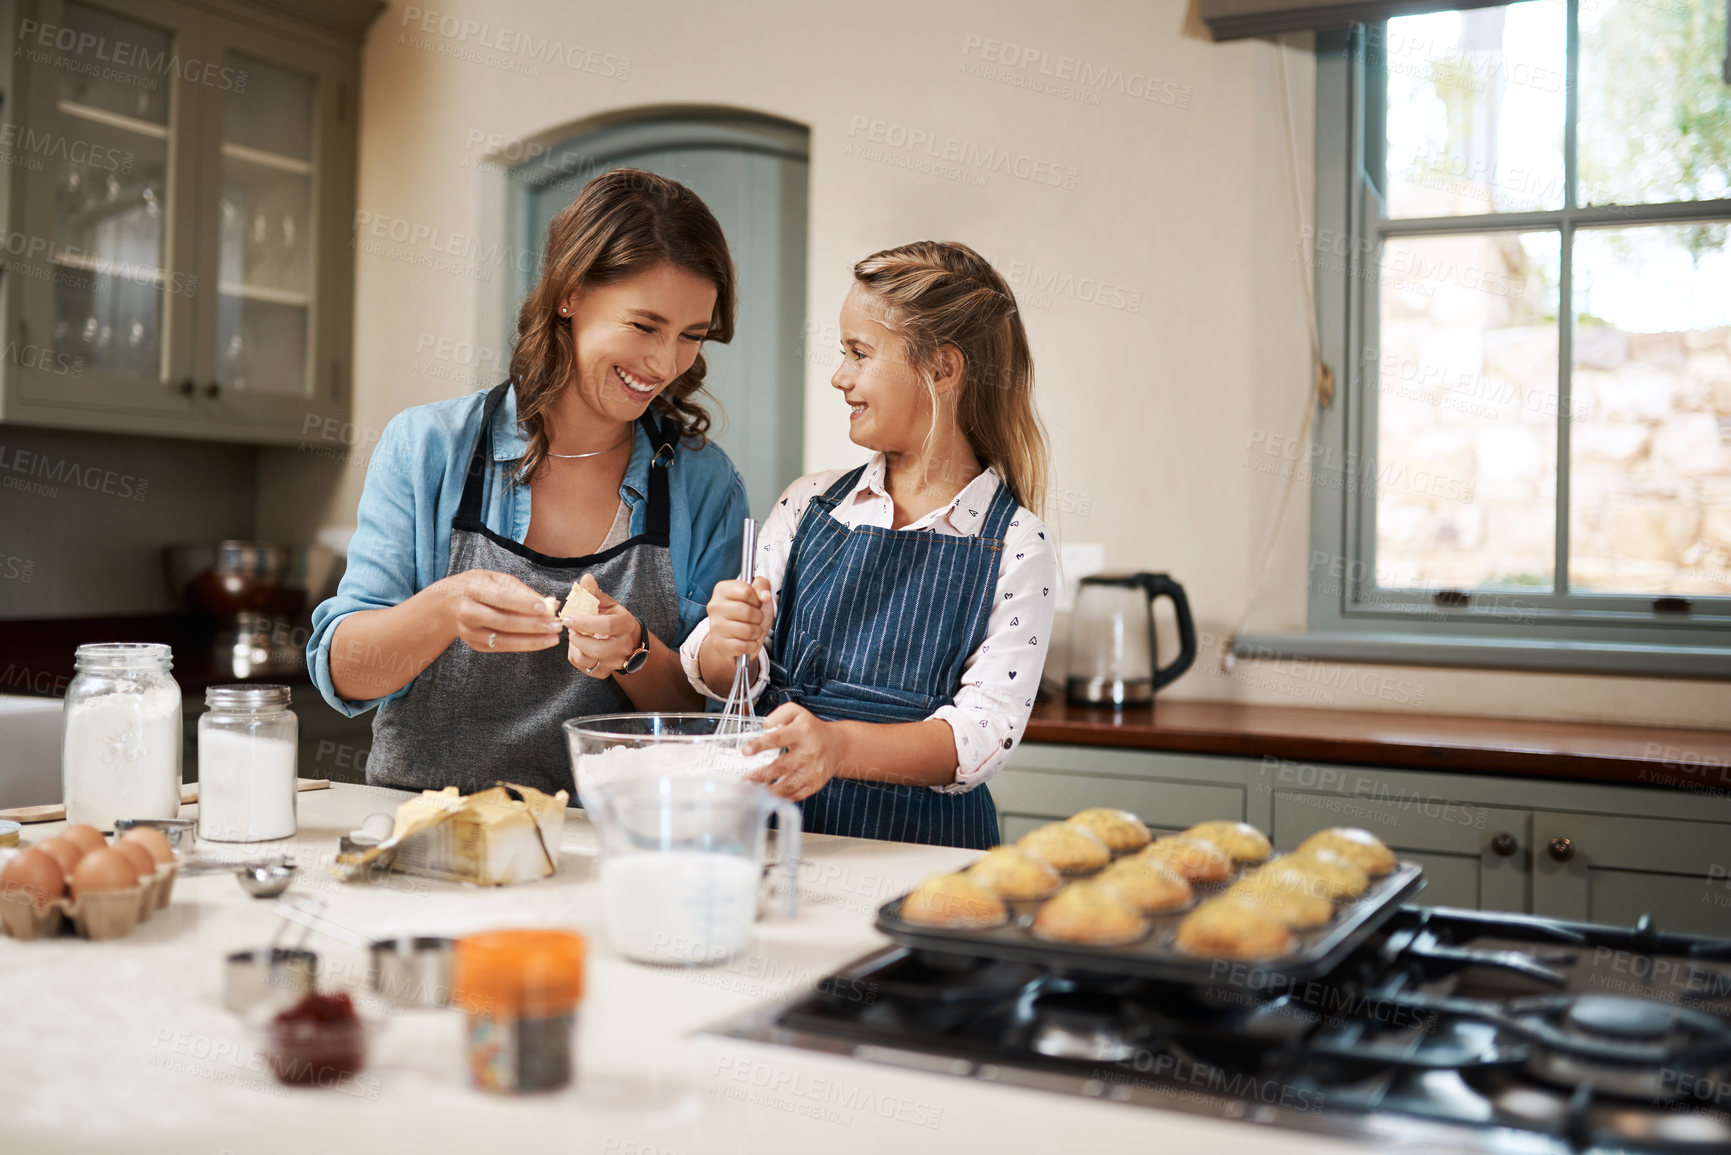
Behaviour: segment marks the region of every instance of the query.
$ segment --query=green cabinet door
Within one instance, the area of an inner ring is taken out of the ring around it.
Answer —
[[[1247,800],[1242,767],[1233,761],[1190,756],[1038,744],[1021,746],[1008,765],[990,784],[1005,841],[1011,841],[1039,824],[1065,818],[1087,807],[1104,806],[1131,810],[1157,832],[1177,831],[1210,818],[1243,819]]]
[[[1658,929],[1731,937],[1731,826],[1722,823],[1613,815],[1539,811],[1534,814],[1533,911],[1552,917],[1627,925],[1648,914]]]
[[[73,429],[282,445],[300,444],[309,430],[344,425],[349,415],[355,250],[368,239],[355,227],[358,45],[367,19],[353,19],[352,4],[270,5],[224,0],[38,0],[14,28],[9,77],[0,76],[13,155],[0,180],[0,208],[9,236],[32,244],[7,255],[0,332],[27,355],[9,355],[0,368],[0,420]],[[32,150],[47,158],[46,167],[20,164]]]
[[[1356,826],[1367,830],[1393,849],[1401,859],[1417,863],[1424,868],[1426,884],[1415,900],[1425,904],[1491,910],[1525,911],[1528,907],[1532,813],[1524,810],[1482,806],[1417,795],[1404,795],[1379,799],[1276,789],[1273,794],[1272,840],[1282,849],[1294,847],[1315,831],[1335,826]]]

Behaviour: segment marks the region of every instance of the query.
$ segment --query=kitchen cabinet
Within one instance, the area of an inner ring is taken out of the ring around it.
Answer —
[[[1416,862],[1424,868],[1426,884],[1420,901],[1428,904],[1492,910],[1525,911],[1529,909],[1528,887],[1532,857],[1519,851],[1531,845],[1532,815],[1524,810],[1461,804],[1442,799],[1378,802],[1324,794],[1275,792],[1270,836],[1279,847],[1293,847],[1318,830],[1341,825],[1361,826],[1386,843],[1401,859]]]
[[[1242,818],[1267,830],[1278,847],[1292,847],[1318,829],[1340,825],[1362,826],[1426,870],[1425,903],[1629,925],[1647,914],[1663,929],[1731,936],[1731,797],[1673,789],[1223,756],[1027,742],[991,784],[1005,840],[1087,806],[1106,805],[1132,809],[1161,830],[1179,829],[1206,818]]]
[[[1628,924],[1648,913],[1661,929],[1723,935],[1731,934],[1731,826],[1715,822],[1656,820],[1625,816],[1540,811],[1534,814],[1534,912],[1569,919]]]
[[[261,443],[294,443],[309,429],[348,416],[352,304],[358,47],[361,31],[383,5],[373,0],[308,0],[272,5],[155,0],[35,0],[10,27],[4,139],[11,153],[4,198],[8,231],[3,282],[6,344],[0,414],[8,422]]]
[[[1131,810],[1158,832],[1178,831],[1206,819],[1244,816],[1246,785],[1235,760],[1025,743],[1012,757],[1011,765],[990,782],[1004,841],[1012,841],[1037,825],[1060,819],[1088,806],[1108,806]]]

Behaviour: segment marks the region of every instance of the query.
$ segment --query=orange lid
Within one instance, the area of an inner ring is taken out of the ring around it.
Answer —
[[[511,1017],[541,1017],[569,1013],[583,994],[585,942],[580,935],[560,930],[496,930],[462,938],[456,944],[452,996],[452,1005],[469,1012]]]

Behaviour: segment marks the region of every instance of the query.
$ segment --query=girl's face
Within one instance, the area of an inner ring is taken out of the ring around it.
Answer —
[[[879,320],[883,307],[856,283],[845,298],[839,317],[843,359],[830,381],[849,404],[849,439],[864,448],[888,453],[917,452],[925,442],[932,420],[932,404],[925,382],[907,359],[901,338]]]
[[[658,394],[690,368],[709,329],[717,296],[716,285],[698,274],[665,262],[633,277],[612,284],[573,292],[564,303],[569,309],[577,363],[577,379],[572,389],[579,404],[596,418],[613,422],[635,422]]]

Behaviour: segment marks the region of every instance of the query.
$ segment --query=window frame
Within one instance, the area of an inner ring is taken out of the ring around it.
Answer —
[[[1731,200],[1584,208],[1575,206],[1578,45],[1578,0],[1569,0],[1566,19],[1567,103],[1564,142],[1564,204],[1560,210],[1426,218],[1380,218],[1380,193],[1369,173],[1380,169],[1386,70],[1366,45],[1386,41],[1386,23],[1316,33],[1315,231],[1297,260],[1311,259],[1322,358],[1336,369],[1337,392],[1315,415],[1307,467],[1312,488],[1305,634],[1242,634],[1234,651],[1244,657],[1289,656],[1348,661],[1718,678],[1731,677],[1731,597],[1692,596],[1690,613],[1662,613],[1653,608],[1657,595],[1568,593],[1569,414],[1573,331],[1571,243],[1575,229],[1596,224],[1688,223],[1731,219]],[[1363,462],[1375,462],[1377,389],[1368,387],[1361,354],[1375,328],[1379,299],[1363,271],[1379,267],[1382,238],[1519,231],[1557,230],[1560,251],[1555,583],[1551,591],[1470,591],[1466,606],[1438,607],[1434,591],[1376,588],[1375,483],[1363,480]],[[1316,558],[1328,563],[1324,574],[1316,573]]]

